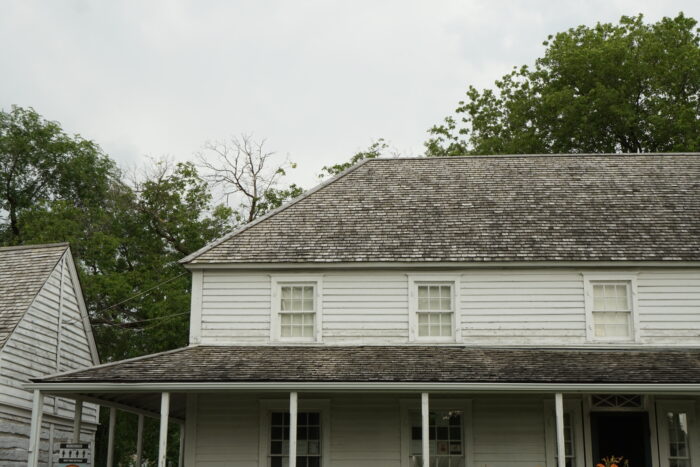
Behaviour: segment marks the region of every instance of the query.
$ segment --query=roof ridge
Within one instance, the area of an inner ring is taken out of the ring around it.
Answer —
[[[323,189],[337,181],[373,159],[366,159],[354,165],[327,180],[326,180],[279,207],[252,221],[215,240],[196,251],[177,261],[181,264],[185,264],[190,262],[210,250],[229,239],[268,219],[307,198],[313,194]]]
[[[0,247],[0,251],[13,251],[17,250],[38,249],[43,249],[64,247],[66,248],[71,245],[67,242],[60,242],[56,243],[37,244],[29,245],[4,246]]]
[[[492,154],[488,155],[484,154],[474,155],[469,154],[450,156],[416,156],[380,157],[366,160],[366,161],[385,162],[391,161],[422,160],[454,160],[478,158],[478,159],[491,158],[536,158],[543,157],[547,158],[562,157],[569,157],[573,158],[580,157],[632,157],[655,156],[671,157],[680,156],[687,156],[700,157],[700,152],[650,152],[646,153],[551,153],[515,154]]]

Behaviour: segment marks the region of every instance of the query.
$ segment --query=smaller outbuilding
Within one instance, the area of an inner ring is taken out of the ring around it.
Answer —
[[[50,374],[88,367],[99,363],[98,356],[76,270],[68,243],[57,244],[7,247],[0,248],[0,466],[11,467],[27,466],[33,397],[32,392],[22,388],[29,380]],[[60,397],[46,397],[43,402],[43,419],[37,460],[43,465],[51,466],[58,465],[60,443],[89,443],[88,452],[93,452],[92,445],[98,421],[98,406]]]

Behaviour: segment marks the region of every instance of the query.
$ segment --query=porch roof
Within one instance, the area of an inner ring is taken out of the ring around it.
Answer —
[[[66,384],[118,383],[122,385],[149,383],[433,383],[548,384],[670,385],[700,384],[700,348],[606,349],[575,348],[500,348],[457,346],[315,346],[194,346],[37,379],[34,383]]]

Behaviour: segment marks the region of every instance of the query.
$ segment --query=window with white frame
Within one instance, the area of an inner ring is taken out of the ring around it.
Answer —
[[[591,284],[592,299],[592,314],[594,334],[595,339],[630,339],[632,335],[632,312],[630,286],[628,281],[616,281],[612,282],[594,281]]]
[[[590,341],[633,341],[638,337],[637,330],[635,302],[636,278],[634,274],[584,274],[586,315],[587,319],[587,336]]]
[[[283,341],[317,341],[320,335],[319,331],[320,323],[319,317],[320,309],[318,301],[319,291],[319,282],[303,280],[298,282],[280,281],[273,278],[272,330],[272,339]]]
[[[453,282],[415,282],[414,287],[415,303],[415,337],[419,339],[438,340],[453,339],[455,334],[455,298]]]

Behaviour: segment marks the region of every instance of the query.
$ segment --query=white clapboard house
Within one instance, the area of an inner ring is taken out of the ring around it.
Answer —
[[[26,466],[33,398],[32,393],[22,387],[32,379],[56,373],[89,367],[99,363],[74,263],[67,243],[0,248],[0,466]],[[91,404],[81,405],[82,430],[78,438],[74,438],[75,403],[73,399],[58,397],[45,397],[42,406],[43,421],[41,429],[40,455],[38,459],[44,466],[57,465],[57,446],[62,442],[92,442],[97,424],[97,405]]]
[[[632,467],[700,467],[700,155],[578,155],[370,159],[271,213],[182,260],[193,276],[190,345],[186,348],[34,380],[35,404],[50,396],[84,397],[114,408],[160,414],[162,431],[170,423],[184,423],[184,465],[192,467],[411,467],[425,465],[440,467],[585,467],[611,455],[624,456]],[[161,465],[165,465],[166,436],[161,437]]]

